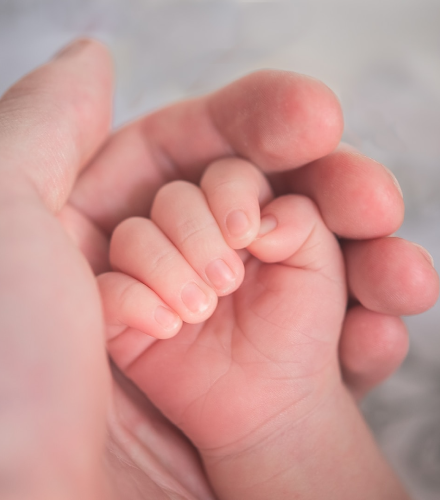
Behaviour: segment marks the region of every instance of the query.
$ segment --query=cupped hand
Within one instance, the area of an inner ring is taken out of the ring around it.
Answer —
[[[171,180],[182,179],[196,182],[207,165],[219,158],[237,155],[253,162],[270,177],[276,194],[288,192],[307,195],[318,205],[325,223],[344,242],[356,241],[356,245],[343,244],[343,253],[348,265],[348,280],[352,307],[348,312],[341,339],[340,356],[346,382],[356,397],[360,397],[394,372],[406,355],[408,342],[405,325],[398,316],[423,312],[433,305],[438,295],[436,274],[427,263],[426,252],[400,239],[386,237],[398,229],[403,220],[404,206],[400,189],[394,176],[386,168],[344,144],[338,146],[343,126],[340,105],[333,93],[322,83],[302,75],[278,71],[262,71],[247,76],[212,94],[172,105],[127,125],[112,135],[80,176],[60,217],[67,229],[88,259],[97,274],[108,270],[108,239],[118,223],[130,216],[148,216],[154,196],[160,186]],[[361,259],[368,247],[369,259]],[[375,246],[370,240],[381,242]]]
[[[127,216],[148,214],[154,194],[165,181],[180,178],[197,180],[207,163],[218,158],[238,154],[251,160],[268,173],[306,166],[273,179],[295,192],[308,194],[316,202],[328,227],[348,242],[343,246],[350,288],[358,305],[348,312],[341,342],[341,362],[348,383],[359,393],[377,383],[377,366],[384,367],[379,378],[387,376],[402,358],[406,348],[405,330],[396,314],[422,312],[437,299],[436,273],[418,248],[395,238],[383,239],[400,225],[403,214],[402,199],[389,174],[379,165],[345,148],[330,154],[339,141],[342,127],[340,108],[332,93],[320,83],[290,73],[262,72],[247,77],[214,94],[175,105],[140,120],[109,136],[112,93],[111,67],[107,52],[96,42],[80,41],[12,87],[0,101],[0,186],[2,241],[0,268],[2,300],[0,366],[0,486],[2,494],[23,498],[102,498],[111,490],[114,498],[166,498],[170,490],[188,498],[210,498],[211,494],[191,445],[144,399],[141,393],[108,364],[103,333],[101,305],[90,263],[97,273],[108,269],[107,251],[109,236],[116,225]],[[399,298],[389,293],[401,281],[402,270],[419,278],[405,281]],[[382,256],[395,260],[389,271]],[[374,335],[363,335],[373,327]]]

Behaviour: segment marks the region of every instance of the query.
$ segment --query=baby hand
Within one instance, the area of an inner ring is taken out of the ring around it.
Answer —
[[[171,182],[157,193],[150,219],[132,218],[120,224],[113,234],[110,256],[115,272],[102,275],[99,279],[106,315],[109,352],[120,369],[140,387],[169,419],[178,425],[201,450],[235,450],[261,439],[274,422],[285,419],[300,418],[318,404],[322,396],[340,382],[337,354],[337,345],[346,306],[346,293],[343,262],[336,238],[325,226],[314,203],[305,196],[288,195],[273,200],[269,185],[259,170],[243,160],[229,159],[216,162],[207,169],[199,187],[183,181]],[[246,248],[249,255],[244,264],[236,250]]]
[[[238,159],[224,159],[208,167],[199,187],[179,180],[162,187],[155,199],[150,219],[130,218],[119,225],[112,236],[110,258],[115,272],[102,275],[99,280],[106,317],[109,353],[118,366],[197,447],[214,491],[220,499],[324,498],[353,499],[360,491],[364,498],[405,498],[403,493],[375,447],[354,402],[342,383],[338,358],[338,343],[346,308],[347,296],[343,259],[337,240],[325,225],[315,204],[303,195],[287,195],[274,199],[263,175],[249,163]],[[329,484],[338,485],[329,497]]]

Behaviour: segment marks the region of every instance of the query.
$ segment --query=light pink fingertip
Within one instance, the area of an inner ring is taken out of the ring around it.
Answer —
[[[209,298],[198,285],[194,282],[189,282],[183,289],[181,293],[181,297],[182,301],[189,310],[194,313],[203,313],[208,309],[210,301]]]
[[[226,225],[230,236],[235,237],[240,237],[245,235],[249,229],[250,225],[250,222],[247,216],[243,211],[239,210],[235,210],[229,214],[226,219]]]
[[[219,291],[225,291],[231,287],[235,283],[236,277],[235,273],[231,269],[222,259],[217,259],[208,264],[205,271],[208,278],[214,287]]]
[[[180,318],[174,313],[169,309],[162,306],[157,306],[155,313],[155,319],[158,324],[163,328],[168,331],[173,330],[178,326],[180,322]]]

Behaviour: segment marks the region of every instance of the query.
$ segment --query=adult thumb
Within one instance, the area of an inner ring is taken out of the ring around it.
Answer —
[[[111,113],[111,65],[106,50],[97,42],[81,41],[72,45],[51,61],[27,76],[11,88],[0,101],[0,499],[97,499],[104,485],[101,477],[110,389],[110,377],[105,347],[100,299],[93,274],[79,251],[71,242],[57,220],[48,209],[56,212],[63,206],[78,174],[107,136]]]
[[[66,201],[78,174],[100,147],[107,136],[111,122],[112,106],[112,66],[110,57],[105,47],[96,41],[80,39],[68,46],[47,63],[24,77],[7,91],[0,100],[0,174],[4,179],[28,181],[38,192],[46,206],[52,211],[58,212]]]

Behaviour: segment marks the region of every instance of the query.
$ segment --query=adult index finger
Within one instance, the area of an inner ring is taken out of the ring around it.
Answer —
[[[265,171],[276,171],[296,167],[328,154],[339,142],[343,126],[340,106],[334,94],[323,84],[313,79],[293,73],[278,71],[260,71],[247,76],[210,95],[176,104],[136,121],[117,132],[80,178],[71,197],[71,203],[108,233],[121,221],[129,216],[148,215],[154,195],[162,184],[174,179],[197,181],[208,164],[220,158],[237,155],[247,158]]]

